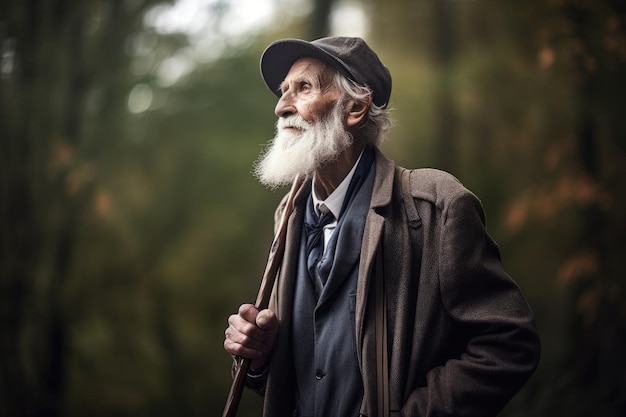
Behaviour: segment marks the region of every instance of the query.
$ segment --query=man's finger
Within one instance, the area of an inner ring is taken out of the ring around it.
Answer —
[[[251,323],[256,323],[257,316],[259,312],[254,305],[250,304],[243,304],[239,307],[238,314],[247,321]]]

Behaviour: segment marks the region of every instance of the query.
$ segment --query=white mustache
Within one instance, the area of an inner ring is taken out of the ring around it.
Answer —
[[[292,115],[286,118],[279,118],[277,122],[277,129],[296,128],[302,130],[306,130],[311,127],[311,123],[304,120],[301,116],[297,115]]]

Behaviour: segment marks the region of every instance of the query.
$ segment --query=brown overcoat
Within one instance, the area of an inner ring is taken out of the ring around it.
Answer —
[[[539,342],[534,325],[532,312],[516,284],[502,268],[498,247],[485,230],[483,209],[478,199],[449,174],[433,169],[403,170],[377,151],[375,164],[376,174],[361,250],[354,335],[364,388],[361,415],[372,417],[377,415],[377,392],[374,287],[376,271],[383,271],[387,307],[389,370],[392,415],[413,416],[495,416],[527,380],[536,367],[539,355]],[[284,258],[270,303],[279,318],[279,332],[270,365],[264,395],[264,417],[293,417],[295,382],[290,332],[294,285],[304,207],[311,185],[309,180],[297,195],[294,211],[290,218]],[[383,268],[374,268],[378,251],[382,251]],[[282,204],[275,215],[280,219]]]

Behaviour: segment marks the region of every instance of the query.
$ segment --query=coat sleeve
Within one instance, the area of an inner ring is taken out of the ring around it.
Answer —
[[[534,325],[533,314],[517,285],[503,268],[498,247],[485,230],[483,209],[478,199],[469,191],[458,193],[446,202],[441,213],[441,231],[438,242],[423,242],[438,245],[438,264],[441,301],[455,334],[446,337],[453,346],[448,359],[427,371],[426,386],[415,389],[402,409],[402,416],[495,416],[524,384],[537,366],[539,355],[539,341]]]

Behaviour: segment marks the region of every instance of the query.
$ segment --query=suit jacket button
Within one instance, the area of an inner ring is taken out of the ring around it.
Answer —
[[[323,371],[318,369],[316,372],[315,376],[316,380],[321,380],[326,375]]]

